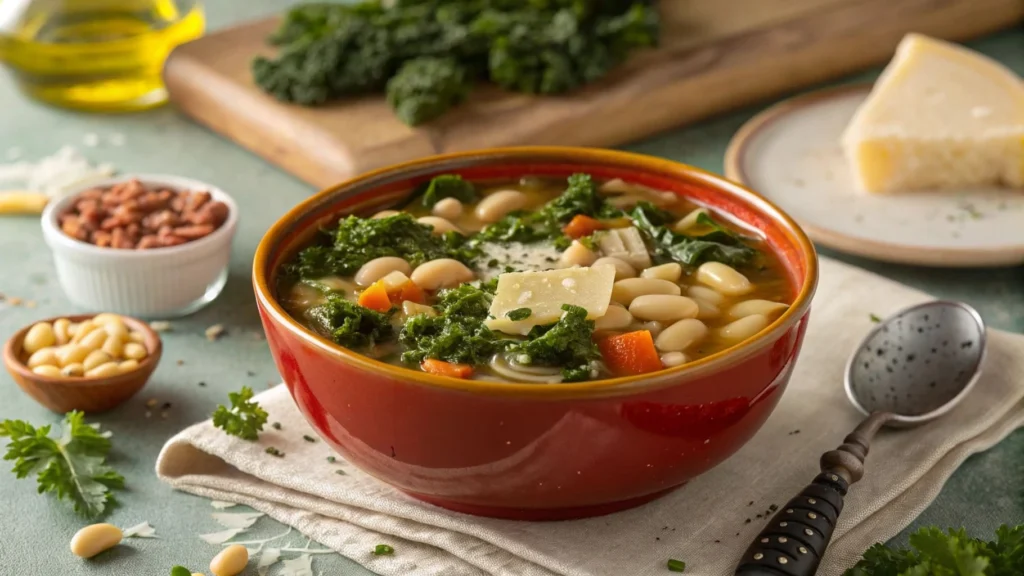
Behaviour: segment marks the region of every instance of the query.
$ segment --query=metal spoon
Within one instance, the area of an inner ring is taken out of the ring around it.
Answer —
[[[861,479],[871,439],[882,426],[904,428],[926,423],[949,412],[965,397],[978,379],[985,354],[986,339],[984,321],[974,309],[961,302],[935,301],[909,308],[887,319],[868,334],[852,355],[846,368],[845,385],[847,394],[856,409],[868,416],[845,440],[839,448],[825,453],[820,459],[821,473],[797,496],[776,513],[745,553],[735,573],[739,576],[813,576],[832,536],[849,486]]]

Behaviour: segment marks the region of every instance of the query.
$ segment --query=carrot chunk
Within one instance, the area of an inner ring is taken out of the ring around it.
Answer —
[[[357,303],[363,307],[384,313],[391,309],[392,304],[383,281],[378,280],[360,293]]]
[[[563,232],[568,236],[575,239],[591,235],[595,232],[606,228],[605,224],[600,221],[583,214],[578,214],[563,228]]]
[[[653,339],[649,331],[641,330],[605,338],[598,342],[598,346],[602,354],[604,362],[613,373],[620,376],[640,374],[661,370],[663,366],[654,344]]]
[[[465,364],[452,363],[435,359],[426,359],[421,363],[421,367],[426,373],[464,379],[471,377],[474,371],[472,366]]]
[[[414,281],[408,280],[397,290],[390,294],[392,301],[396,302],[411,301],[423,305],[426,301],[426,294]]]

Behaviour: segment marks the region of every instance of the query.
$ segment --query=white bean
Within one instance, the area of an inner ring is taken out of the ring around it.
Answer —
[[[137,343],[141,344],[145,342],[145,337],[141,332],[131,331],[128,336],[128,341]]]
[[[101,313],[92,317],[91,319],[96,325],[103,326],[111,322],[122,322],[122,318],[118,315],[113,313]]]
[[[59,361],[56,348],[48,347],[37,351],[28,358],[27,365],[29,368],[33,368],[44,365],[48,365],[55,366],[59,365]]]
[[[396,270],[386,275],[382,278],[380,280],[383,284],[387,292],[391,292],[401,290],[406,283],[410,281],[409,277],[405,273]]]
[[[106,378],[120,374],[119,364],[118,362],[110,361],[95,367],[85,372],[85,378]]]
[[[635,298],[643,295],[658,294],[680,295],[681,291],[680,287],[674,283],[664,280],[649,278],[629,278],[615,282],[613,286],[612,301],[617,302],[625,306],[629,306]]]
[[[74,363],[64,367],[60,371],[62,376],[69,377],[81,377],[84,375],[85,371],[84,365],[81,363]]]
[[[737,319],[756,314],[760,314],[766,317],[772,317],[777,313],[788,308],[787,304],[760,299],[753,299],[740,302],[732,306],[726,315],[731,319]]]
[[[143,360],[148,354],[148,350],[142,344],[135,342],[130,342],[124,345],[123,355],[126,359]]]
[[[672,282],[678,282],[682,273],[682,268],[680,264],[672,262],[647,268],[640,273],[640,278],[652,278],[666,280]]]
[[[112,356],[101,350],[93,350],[85,359],[82,363],[82,365],[85,371],[89,371],[101,365],[112,361]]]
[[[412,267],[407,261],[400,257],[388,256],[373,259],[363,264],[355,274],[354,279],[357,285],[365,287],[370,285],[394,271],[398,271],[408,275],[412,272]]]
[[[452,287],[476,279],[473,271],[457,260],[444,258],[430,261],[422,264],[412,271],[411,278],[418,286],[426,290],[435,290]]]
[[[616,271],[614,279],[616,281],[628,278],[633,278],[637,276],[636,270],[627,262],[621,259],[613,257],[600,257],[591,264],[591,267],[606,265],[614,267]]]
[[[635,298],[629,306],[629,312],[635,317],[645,320],[655,320],[663,322],[671,322],[687,318],[695,318],[699,310],[697,303],[691,299],[682,295],[646,294]]]
[[[384,210],[379,212],[378,212],[372,216],[372,219],[379,219],[394,216],[401,212],[394,210]]]
[[[664,329],[664,324],[660,322],[656,321],[648,321],[642,323],[640,327],[641,330],[648,330],[651,334],[652,338],[656,338]]]
[[[676,351],[674,352],[668,352],[660,356],[660,359],[664,367],[668,368],[684,364],[689,360],[684,353]]]
[[[123,537],[121,529],[113,525],[105,523],[100,523],[84,527],[74,535],[70,543],[71,553],[83,558],[90,558],[120,543]]]
[[[721,313],[720,309],[714,304],[699,298],[692,298],[698,304],[698,313],[696,317],[697,319],[704,320],[713,319],[719,317]]]
[[[107,331],[101,328],[92,331],[79,342],[78,345],[83,347],[90,351],[98,350],[102,347],[108,338]]]
[[[124,347],[124,339],[113,335],[108,336],[101,349],[103,351],[112,357],[116,358],[122,356]]]
[[[426,216],[416,219],[419,223],[433,227],[433,234],[441,235],[453,231],[461,234],[463,231],[447,219],[436,216]]]
[[[703,286],[696,285],[688,287],[687,294],[691,297],[697,300],[702,300],[714,305],[721,305],[725,300],[725,296],[714,290]]]
[[[449,197],[440,200],[436,202],[432,209],[432,213],[436,216],[452,221],[458,218],[462,215],[464,207],[461,201],[455,198]]]
[[[24,336],[22,344],[22,348],[30,355],[46,347],[53,346],[56,342],[56,338],[52,324],[45,322],[41,322],[33,325]]]
[[[68,331],[71,323],[69,319],[65,318],[60,318],[62,319],[55,320],[53,324],[53,329],[55,336],[57,345],[62,345],[68,343],[70,340],[71,336]]]
[[[728,265],[718,262],[706,262],[698,268],[696,276],[698,281],[724,294],[733,296],[742,295],[750,292],[755,288],[746,277]]]
[[[57,378],[62,377],[61,369],[55,366],[51,365],[40,365],[32,368],[32,372],[35,374],[48,377]]]
[[[598,259],[595,253],[575,239],[570,246],[560,255],[560,264],[564,267],[582,266],[583,267],[590,266]]]
[[[595,320],[595,330],[619,330],[628,327],[633,321],[633,316],[624,306],[612,303],[607,309],[605,315],[600,317]]]
[[[437,312],[433,307],[407,300],[402,302],[402,306],[403,314],[407,317],[411,317],[416,315],[425,314],[432,317],[437,316]]]
[[[77,326],[71,339],[71,343],[78,343],[86,336],[93,331],[101,328],[101,325],[94,322],[94,321],[90,319],[84,321]]]
[[[768,325],[769,321],[764,315],[758,314],[754,314],[734,321],[727,325],[719,329],[719,337],[724,340],[733,343],[748,339],[762,330]]]
[[[225,548],[212,559],[209,566],[210,570],[214,576],[235,576],[244,570],[248,562],[248,551],[243,545],[235,544]]]
[[[697,225],[698,217],[702,214],[708,215],[709,213],[706,208],[698,208],[693,210],[686,215],[672,226],[673,230],[681,233]]]
[[[76,363],[82,363],[88,355],[90,350],[77,344],[69,344],[62,347],[57,350],[57,358],[61,367]]]
[[[485,223],[492,223],[499,220],[509,213],[524,208],[528,202],[528,198],[524,193],[514,190],[500,190],[489,195],[482,199],[477,206],[475,212],[478,219]]]
[[[128,329],[124,323],[120,318],[116,319],[106,323],[104,327],[106,333],[110,336],[116,336],[120,338],[127,338],[128,333]]]
[[[139,367],[138,361],[134,360],[125,360],[117,364],[118,372],[119,374],[123,374],[134,370]]]
[[[698,343],[706,337],[708,330],[705,324],[699,320],[693,319],[683,319],[664,329],[655,341],[655,345],[658,350],[665,352],[682,352],[692,345]]]

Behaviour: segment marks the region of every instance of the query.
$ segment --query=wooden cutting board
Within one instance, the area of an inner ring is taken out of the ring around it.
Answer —
[[[409,128],[395,118],[382,96],[346,100],[318,108],[305,108],[276,102],[253,85],[249,65],[254,55],[273,53],[263,42],[278,19],[261,20],[214,33],[175,49],[166,63],[164,74],[171,99],[185,113],[314,186],[325,187],[368,170],[427,155],[488,147],[529,144],[615,146],[715,114],[837,77],[887,60],[901,37],[910,31],[961,41],[1024,21],[1024,0],[662,0],[661,6],[663,26],[662,47],[639,54],[603,81],[563,97],[534,97],[507,93],[492,87],[476,88],[468,102],[431,124]]]

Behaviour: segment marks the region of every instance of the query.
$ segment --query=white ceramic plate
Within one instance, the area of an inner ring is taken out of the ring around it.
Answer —
[[[1019,265],[1024,262],[1024,190],[996,189],[921,191],[898,195],[870,195],[857,190],[839,142],[841,134],[859,104],[866,98],[870,86],[846,86],[808,94],[783,102],[759,114],[742,127],[733,138],[726,155],[726,175],[760,193],[794,217],[816,243],[844,252],[890,262],[938,266],[974,267]]]

